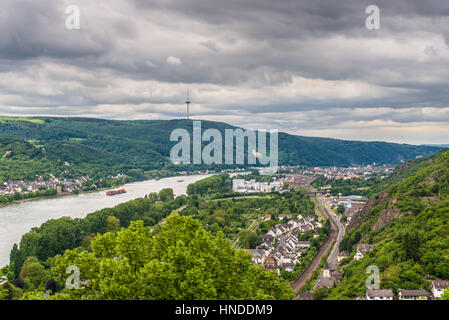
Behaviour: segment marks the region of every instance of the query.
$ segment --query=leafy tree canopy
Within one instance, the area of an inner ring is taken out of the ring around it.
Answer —
[[[262,299],[290,299],[294,297],[294,292],[284,280],[278,278],[275,272],[268,272],[251,264],[251,256],[243,251],[233,249],[229,241],[220,232],[215,236],[205,230],[197,220],[173,214],[162,228],[162,232],[153,237],[149,227],[145,227],[142,221],[132,222],[128,229],[123,229],[117,233],[108,233],[96,237],[91,243],[92,251],[75,250],[69,251],[52,259],[52,273],[61,275],[63,282],[68,276],[65,272],[68,265],[76,265],[79,269],[82,283],[86,283],[84,290],[64,290],[50,298],[55,299]],[[25,299],[42,298],[41,292],[24,295]]]

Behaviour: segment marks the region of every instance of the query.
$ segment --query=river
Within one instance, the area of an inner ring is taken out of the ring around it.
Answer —
[[[10,251],[14,243],[19,243],[22,235],[28,232],[33,227],[39,226],[47,220],[59,218],[65,216],[69,216],[73,218],[82,218],[90,213],[104,208],[113,207],[121,203],[134,199],[142,197],[152,192],[157,192],[165,188],[172,188],[176,195],[185,194],[188,185],[194,182],[207,177],[211,175],[193,175],[191,176],[185,176],[171,177],[158,180],[151,180],[127,184],[122,187],[126,189],[127,193],[113,196],[106,196],[104,191],[57,197],[38,199],[16,203],[0,208],[0,267],[8,264]]]

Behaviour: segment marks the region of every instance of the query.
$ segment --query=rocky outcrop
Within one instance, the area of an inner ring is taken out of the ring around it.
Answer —
[[[387,208],[381,212],[375,224],[373,225],[372,230],[378,231],[390,223],[393,219],[401,217],[404,213],[400,211],[397,207],[393,206],[397,199],[393,199],[389,204]]]
[[[361,211],[355,213],[348,226],[348,229],[356,228],[360,226],[365,220],[367,213],[377,206],[383,204],[387,201],[388,197],[388,190],[381,192],[377,197],[371,198],[369,199]]]

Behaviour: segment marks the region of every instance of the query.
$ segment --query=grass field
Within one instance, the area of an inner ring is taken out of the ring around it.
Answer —
[[[43,124],[45,120],[32,118],[16,117],[0,116],[0,122],[15,121],[23,121],[35,123],[39,124]]]

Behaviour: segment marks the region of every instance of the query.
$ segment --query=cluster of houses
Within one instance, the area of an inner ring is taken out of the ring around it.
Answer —
[[[274,181],[269,183],[263,182],[258,182],[254,179],[247,181],[243,179],[232,179],[232,190],[235,192],[239,192],[243,193],[248,192],[262,192],[281,191],[283,188],[283,181]]]
[[[435,280],[431,280],[431,293],[423,289],[414,290],[410,290],[400,289],[397,296],[398,300],[418,300],[439,299],[441,298],[445,290],[449,289],[449,281]],[[357,299],[360,300],[394,300],[394,295],[393,290],[389,289],[368,289],[365,296]]]
[[[382,174],[386,176],[393,172],[393,168],[385,166],[378,166],[375,164],[371,165],[354,167],[316,167],[312,169],[308,169],[304,171],[305,174],[318,175],[322,175],[328,179],[344,179],[344,180],[356,178],[368,178],[373,175]]]
[[[72,192],[76,189],[82,186],[82,184],[86,182],[91,180],[89,176],[84,176],[79,178],[73,179],[63,178],[65,179],[60,179],[53,177],[49,180],[45,180],[41,177],[34,181],[25,181],[9,180],[0,185],[0,195],[5,195],[17,193],[27,193],[37,191],[43,189],[47,189],[51,188],[60,189],[68,192]]]
[[[298,240],[298,234],[303,234],[312,230],[316,230],[322,227],[321,223],[316,221],[310,216],[304,216],[298,215],[297,219],[276,226],[270,229],[267,233],[260,236],[260,245],[254,250],[246,250],[253,255],[253,263],[263,265],[266,270],[276,270],[279,274],[282,269],[292,272],[296,264],[300,262],[301,255],[305,253],[310,246],[310,241],[302,241]]]

